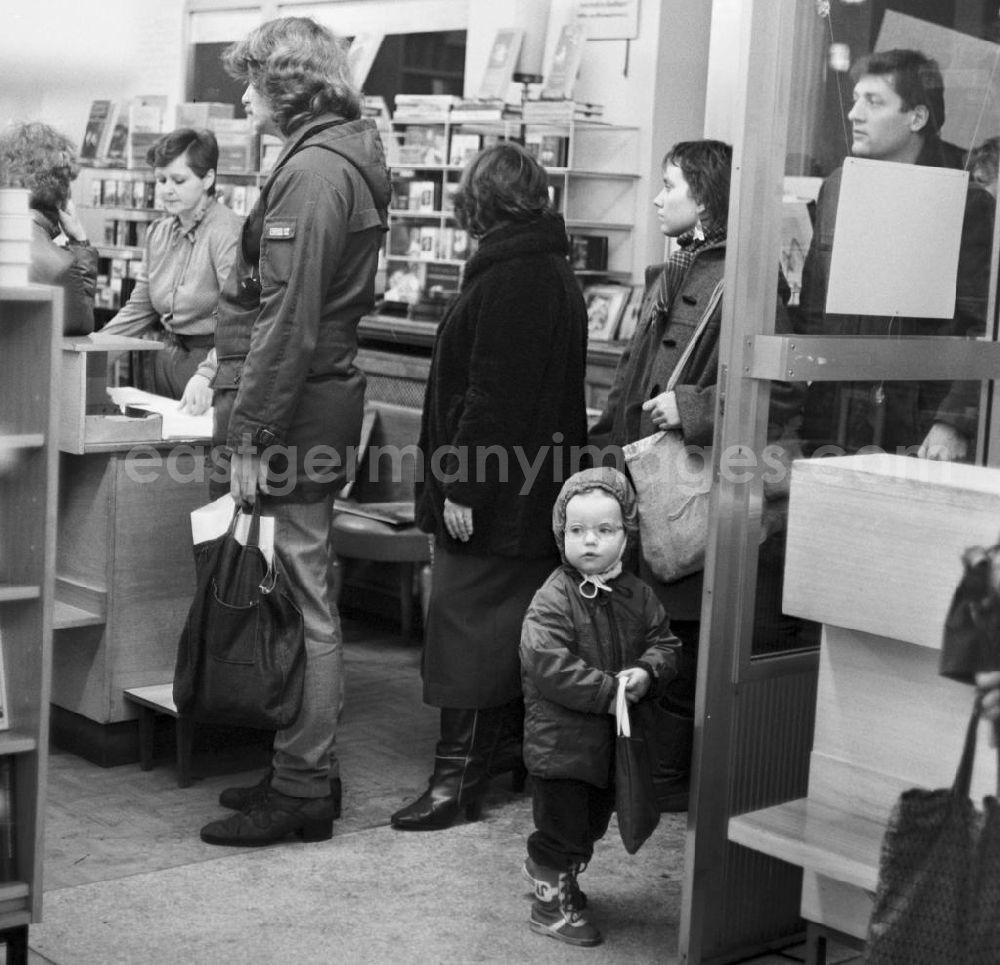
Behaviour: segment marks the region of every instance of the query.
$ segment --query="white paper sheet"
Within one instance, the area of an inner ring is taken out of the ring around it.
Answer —
[[[191,512],[192,542],[196,545],[216,538],[228,530],[235,510],[235,502],[231,495],[227,494]],[[273,560],[274,532],[274,517],[261,515],[258,544],[270,567]],[[238,542],[245,546],[248,537],[251,518],[250,514],[242,513],[238,519],[234,534]]]
[[[204,414],[196,416],[180,411],[178,401],[131,387],[110,387],[106,390],[112,401],[124,411],[127,405],[162,415],[162,438],[166,440],[175,439],[211,439],[213,432],[213,410],[211,406]]]
[[[951,318],[955,308],[957,270],[968,178],[965,171],[848,157],[844,163],[833,246],[826,310],[831,313],[932,318]]]

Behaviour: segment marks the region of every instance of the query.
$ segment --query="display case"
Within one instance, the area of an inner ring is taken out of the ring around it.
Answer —
[[[637,188],[638,128],[599,123],[523,124],[516,121],[453,123],[445,117],[395,119],[387,136],[387,155],[393,183],[390,229],[385,251],[387,299],[414,303],[420,298],[457,290],[463,264],[471,251],[468,236],[454,221],[453,198],[466,163],[480,149],[503,140],[520,140],[546,167],[552,201],[563,216],[570,236],[572,264],[583,286],[591,282],[632,282],[636,264],[633,233],[636,218]]]

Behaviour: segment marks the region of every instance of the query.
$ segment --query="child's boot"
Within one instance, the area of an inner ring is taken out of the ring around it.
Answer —
[[[522,874],[531,886],[534,897],[541,901],[550,900],[558,896],[558,872],[553,869],[546,868],[536,863],[530,854],[526,859],[522,868]],[[588,866],[584,863],[580,863],[574,868],[573,887],[575,891],[574,903],[579,909],[587,908],[587,895],[579,888],[577,878]]]
[[[597,926],[580,900],[581,893],[576,883],[577,869],[563,872],[541,867],[532,862],[532,874],[525,868],[535,882],[535,896],[530,915],[530,926],[533,931],[572,945],[589,947],[599,945],[603,939]]]

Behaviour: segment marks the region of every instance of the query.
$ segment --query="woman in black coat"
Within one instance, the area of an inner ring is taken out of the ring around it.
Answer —
[[[463,173],[455,199],[456,219],[480,244],[466,266],[461,290],[439,327],[426,393],[420,441],[424,472],[417,490],[417,522],[435,538],[432,588],[426,621],[423,665],[424,701],[441,709],[441,730],[430,787],[421,797],[392,816],[392,826],[408,831],[449,827],[463,806],[469,818],[477,815],[498,747],[507,755],[522,712],[518,649],[522,619],[533,595],[559,561],[550,530],[551,510],[563,482],[576,467],[571,462],[586,443],[585,376],[587,314],[580,287],[568,263],[568,242],[564,220],[550,209],[545,169],[519,145],[505,142],[480,152]]]

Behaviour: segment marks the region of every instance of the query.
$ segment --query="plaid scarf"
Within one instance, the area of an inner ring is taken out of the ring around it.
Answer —
[[[726,225],[706,231],[702,239],[696,239],[692,230],[677,238],[678,248],[669,257],[660,276],[654,297],[651,301],[651,308],[666,315],[697,255],[703,250],[726,239]]]

